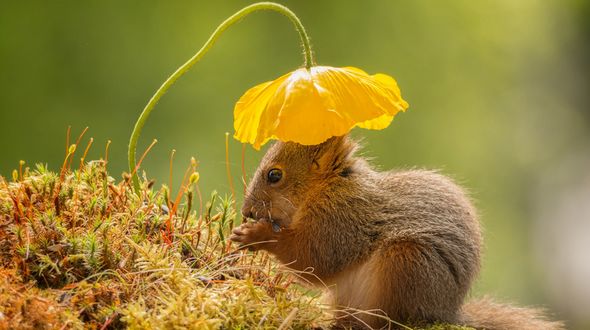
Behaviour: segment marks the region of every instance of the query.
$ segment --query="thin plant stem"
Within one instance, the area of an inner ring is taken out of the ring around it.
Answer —
[[[87,128],[86,126],[78,137],[75,143],[76,146],[79,146],[81,140],[87,131],[89,127],[87,125]],[[73,160],[73,153],[72,156],[69,161],[67,167],[69,169]]]
[[[69,125],[67,129],[66,136],[66,144],[65,148],[66,154],[67,156],[68,152],[70,144],[69,145],[70,141],[71,125]]]
[[[131,173],[132,176],[136,175],[136,174],[140,167],[144,159],[153,147],[158,141],[157,139],[154,139],[140,158],[138,163],[134,166],[133,170]]]
[[[108,163],[108,155],[109,149],[111,142],[111,140],[107,140],[106,146],[105,149],[105,153],[104,160],[105,164]]]
[[[243,187],[243,192],[244,196],[246,194],[247,184],[247,177],[245,167],[245,158],[246,144],[242,143],[241,162],[242,181]]]
[[[230,187],[232,202],[233,203],[235,207],[235,201],[236,195],[230,168],[229,155],[229,133],[225,132],[225,154],[226,172],[228,180]]]
[[[136,149],[141,131],[151,112],[160,99],[172,85],[207,53],[225,30],[251,13],[262,10],[269,10],[277,12],[289,18],[294,25],[299,34],[304,51],[304,65],[308,70],[314,65],[314,61],[309,38],[304,27],[297,16],[288,8],[279,4],[268,2],[260,2],[245,7],[228,18],[218,26],[198,52],[186,62],[182,65],[170,76],[166,80],[160,87],[152,97],[147,104],[136,122],[130,139],[128,151],[128,163],[130,172],[132,173],[136,165]],[[138,174],[134,173],[132,175],[133,186],[136,193],[139,194],[140,190]]]
[[[173,159],[176,151],[174,148],[171,152],[170,156],[169,171],[169,186],[168,188],[170,192],[170,195],[172,192],[172,186],[173,166]],[[168,205],[169,210],[172,209],[171,200],[170,196],[168,199]]]
[[[91,137],[83,154],[80,161],[79,172],[83,172],[82,171],[84,165],[84,162],[91,146],[93,142],[93,138]]]
[[[19,181],[22,181],[23,179],[23,166],[25,163],[25,161],[24,160],[20,160],[19,163],[19,172],[18,170],[19,176]]]

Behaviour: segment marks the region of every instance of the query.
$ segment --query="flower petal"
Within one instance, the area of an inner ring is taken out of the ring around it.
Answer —
[[[270,139],[279,139],[283,141],[292,141],[307,145],[318,144],[333,136],[343,135],[356,126],[369,129],[382,129],[388,126],[397,112],[407,110],[408,104],[401,97],[399,88],[393,78],[383,74],[369,75],[360,69],[352,67],[338,68],[320,66],[309,69],[302,68],[275,80],[257,86],[249,90],[237,103],[234,111],[235,119],[234,126],[236,130],[235,137],[243,142],[249,142],[257,149]]]
[[[235,132],[234,137],[240,141],[254,144],[257,138],[260,119],[264,112],[268,103],[273,97],[278,87],[290,74],[290,73],[280,77],[273,81],[269,81],[258,85],[248,90],[239,100],[236,104],[234,110],[234,126]]]

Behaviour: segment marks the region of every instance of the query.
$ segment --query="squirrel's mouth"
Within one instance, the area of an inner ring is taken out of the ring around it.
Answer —
[[[247,219],[250,219],[254,221],[261,222],[268,221],[266,222],[273,223],[281,223],[281,219],[273,217],[247,217]]]
[[[265,221],[273,225],[273,230],[276,232],[280,231],[281,228],[285,228],[289,224],[290,220],[287,213],[280,209],[276,209],[276,213],[266,208],[249,207],[242,210],[242,215],[245,220],[249,220],[259,222],[263,222]],[[286,217],[282,217],[284,212]],[[275,215],[278,213],[277,217]]]
[[[272,228],[273,231],[277,233],[281,231],[284,227],[283,223],[282,223],[281,219],[273,217],[261,217],[255,218],[249,217],[245,217],[246,219],[250,219],[257,222],[265,222],[265,221],[271,224]]]
[[[276,233],[280,232],[284,227],[280,219],[276,218],[261,218],[261,219],[257,221],[266,221],[270,223],[272,227],[272,230]]]
[[[243,214],[243,218],[250,219],[256,221],[263,221],[276,222],[281,223],[282,219],[280,217],[276,217],[268,211],[264,212],[259,212],[255,210],[250,210],[250,212]]]

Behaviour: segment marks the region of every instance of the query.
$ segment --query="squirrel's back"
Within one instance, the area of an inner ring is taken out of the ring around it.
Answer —
[[[450,179],[434,171],[410,170],[391,172],[375,172],[365,174],[373,177],[374,182],[365,182],[375,186],[383,199],[366,213],[373,219],[368,223],[380,228],[381,238],[375,241],[370,258],[360,265],[353,265],[339,275],[335,290],[335,303],[340,306],[353,307],[363,300],[362,309],[380,309],[391,319],[404,322],[456,322],[459,318],[460,307],[479,269],[480,261],[481,237],[476,213],[464,191]],[[372,316],[359,316],[361,320],[373,327],[381,326],[385,322]]]
[[[439,248],[461,258],[461,260],[452,260],[456,263],[468,263],[470,267],[464,271],[475,275],[479,269],[482,240],[479,222],[476,211],[467,193],[450,178],[436,171],[428,170],[413,169],[404,171],[392,171],[380,173],[378,185],[383,191],[384,195],[388,197],[387,202],[383,209],[388,219],[386,226],[390,228],[390,236],[400,239],[404,234],[415,239],[424,239],[433,244],[442,244]]]
[[[480,268],[482,240],[480,226],[477,214],[467,193],[450,178],[436,171],[415,169],[413,170],[383,172],[379,185],[386,193],[389,198],[384,210],[387,214],[387,238],[391,241],[411,241],[427,247],[431,250],[433,256],[440,259],[440,266],[451,276],[461,298],[467,293]]]
[[[371,314],[357,314],[353,317],[343,317],[353,323],[364,324],[374,329],[387,325],[386,319],[373,316],[382,312],[391,320],[411,324],[443,322],[466,325],[477,329],[496,330],[554,330],[563,329],[563,323],[549,321],[543,314],[542,310],[515,307],[495,302],[488,297],[463,303],[473,281],[479,272],[482,241],[479,223],[476,212],[466,192],[449,178],[435,171],[423,170],[407,170],[409,171],[373,172],[373,183],[369,179],[365,184],[373,184],[385,199],[371,211],[374,219],[372,225],[381,227],[382,238],[376,241],[371,255],[364,263],[350,267],[337,277],[332,295],[336,305],[375,311]],[[347,310],[343,315],[352,313]]]

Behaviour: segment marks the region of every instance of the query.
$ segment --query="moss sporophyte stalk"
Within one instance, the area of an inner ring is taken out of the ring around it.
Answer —
[[[264,144],[272,139],[295,142],[306,145],[313,145],[321,143],[334,136],[342,136],[355,127],[377,130],[385,129],[399,111],[405,111],[408,107],[408,103],[402,99],[400,91],[395,80],[390,76],[383,74],[370,75],[362,70],[352,67],[337,68],[326,66],[316,66],[308,35],[299,18],[285,6],[270,2],[260,2],[248,6],[240,10],[221,23],[197,53],[181,66],[165,81],[148,102],[136,123],[130,139],[128,152],[129,170],[131,174],[135,191],[139,191],[140,185],[137,173],[136,148],[141,131],[149,115],[161,97],[175,82],[206,54],[224,31],[244,17],[256,11],[265,10],[275,11],[290,19],[299,34],[304,52],[304,62],[303,66],[274,80],[260,84],[248,90],[237,102],[234,109],[234,138],[243,143],[248,143],[258,150]]]

